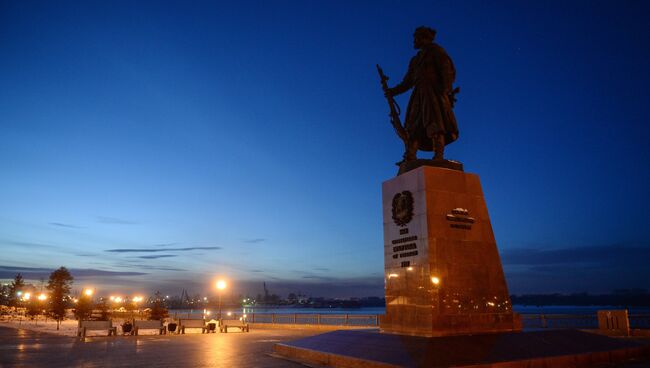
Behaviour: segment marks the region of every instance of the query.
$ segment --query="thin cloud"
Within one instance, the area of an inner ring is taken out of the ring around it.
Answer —
[[[502,260],[510,291],[515,294],[524,293],[575,292],[610,292],[615,289],[630,288],[650,288],[650,270],[647,266],[647,261],[650,257],[650,244],[634,243],[581,247],[551,248],[527,248],[507,249],[502,251]]]
[[[71,269],[70,272],[74,277],[83,277],[106,276],[134,276],[147,275],[147,273],[139,272],[130,272],[114,271],[110,271],[91,269]]]
[[[173,267],[159,266],[143,265],[139,265],[138,268],[140,268],[150,270],[156,270],[169,271],[186,272],[190,270],[179,268]]]
[[[0,266],[0,278],[13,278],[17,273],[21,273],[26,279],[37,279],[43,277],[47,278],[54,270],[53,268],[31,267]],[[75,277],[86,277],[101,276],[105,277],[124,276],[134,276],[147,275],[147,273],[139,272],[131,272],[111,271],[95,269],[69,269],[70,273]]]
[[[218,250],[223,248],[216,246],[212,246],[210,247],[197,247],[175,248],[156,249],[142,248],[125,248],[111,249],[105,250],[105,252],[118,253],[148,253],[163,252],[176,251],[183,252],[181,251],[204,250]]]
[[[81,226],[78,226],[73,224],[69,224],[57,222],[50,222],[49,224],[53,226],[68,228],[80,229],[84,227]]]
[[[122,219],[113,217],[101,216],[97,216],[97,221],[101,223],[108,224],[132,225],[138,224],[138,222]]]
[[[148,255],[144,256],[139,256],[135,258],[146,259],[155,259],[164,258],[177,257],[177,255]]]
[[[156,271],[168,271],[183,272],[187,272],[190,270],[181,268],[162,266],[156,266],[144,264],[117,264],[112,266],[114,267],[132,269],[142,269]]]
[[[32,247],[43,248],[56,249],[60,249],[60,247],[54,245],[48,244],[31,242],[13,241],[5,241],[5,243],[12,245],[14,245],[24,247]]]
[[[303,278],[301,279],[311,279],[323,281],[329,281],[333,279],[329,277],[325,277],[314,275],[305,275],[301,277]]]
[[[40,272],[53,271],[53,269],[47,268],[26,267],[12,266],[0,266],[0,272],[13,272],[17,273],[30,272]]]
[[[326,272],[331,270],[329,268],[317,267],[318,268],[314,268],[314,270],[318,271],[322,271]]]
[[[172,242],[168,243],[164,243],[154,244],[151,246],[158,247],[165,247],[172,246],[177,244],[179,244],[175,242]]]
[[[568,264],[592,264],[603,265],[624,264],[626,265],[644,263],[650,258],[650,244],[612,244],[610,245],[579,247],[551,248],[527,248],[507,249],[502,252],[502,260],[505,265],[528,266],[532,266]]]
[[[244,239],[243,242],[246,243],[253,244],[260,243],[266,241],[266,239],[264,238],[253,238],[251,239]]]

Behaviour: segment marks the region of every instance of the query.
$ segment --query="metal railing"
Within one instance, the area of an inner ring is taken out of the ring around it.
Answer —
[[[333,314],[273,313],[248,313],[245,317],[249,323],[258,323],[280,325],[298,325],[331,326],[370,327],[377,327],[383,315],[369,314],[365,315],[349,314]],[[598,322],[596,314],[520,314],[524,330],[539,329],[598,329]],[[633,314],[629,316],[631,328],[642,329],[650,329],[650,314]],[[170,313],[171,318],[203,318],[202,313]],[[223,319],[238,319],[244,316],[244,313],[233,313],[229,316],[224,312]],[[217,314],[206,318],[217,318]]]
[[[252,323],[287,324],[313,325],[320,326],[343,326],[366,327],[375,327],[379,326],[380,315],[335,314],[257,314],[253,313],[247,315],[247,320]],[[236,318],[242,317],[239,314]]]
[[[223,313],[222,319],[236,319],[245,318],[250,323],[258,323],[282,325],[303,325],[326,326],[374,327],[379,326],[381,315],[369,314],[364,315],[354,314],[313,314],[293,313],[289,314],[285,313],[250,313],[246,314],[240,313]],[[195,318],[199,319],[204,317],[204,314],[200,310],[195,312],[171,312],[169,316],[173,319],[186,318],[190,319]],[[205,316],[206,319],[218,318],[217,314],[213,313]]]
[[[521,314],[521,319],[524,329],[564,329],[569,328],[592,329],[598,328],[598,322],[596,314],[581,314],[577,315],[569,314]]]
[[[524,329],[567,329],[598,329],[598,320],[596,314],[521,314],[521,318]],[[650,329],[650,314],[629,314],[630,329]]]

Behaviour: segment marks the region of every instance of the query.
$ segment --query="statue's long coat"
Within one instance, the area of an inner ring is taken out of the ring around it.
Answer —
[[[442,47],[434,43],[424,46],[411,60],[408,70],[402,82],[392,89],[397,94],[405,92],[411,88],[414,88],[408,104],[404,126],[411,139],[417,139],[419,143],[419,150],[432,151],[432,143],[431,138],[436,134],[443,134],[445,138],[445,144],[453,143],[458,137],[458,129],[456,119],[453,112],[449,94],[452,90],[452,86],[455,80],[455,68],[450,58]]]

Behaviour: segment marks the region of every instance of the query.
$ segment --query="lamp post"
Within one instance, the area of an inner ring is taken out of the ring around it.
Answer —
[[[219,300],[219,310],[218,317],[219,321],[221,321],[222,311],[222,307],[221,309],[222,303],[222,295],[223,291],[226,287],[227,286],[225,281],[223,280],[218,280],[216,284],[217,290],[218,288]]]
[[[39,301],[39,307],[41,310],[41,311],[45,316],[45,322],[47,322],[47,314],[44,313],[45,311],[44,303],[47,298],[47,295],[43,293],[41,293],[37,298]],[[36,321],[38,319],[37,317]]]
[[[142,301],[144,299],[140,296],[134,296],[132,299],[133,302],[137,313],[141,316],[142,316],[142,314],[138,308],[138,303]]]

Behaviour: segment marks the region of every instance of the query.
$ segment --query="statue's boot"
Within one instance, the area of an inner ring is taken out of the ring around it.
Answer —
[[[416,140],[414,140],[408,143],[406,152],[404,154],[404,158],[403,162],[412,161],[416,160],[417,158],[417,151],[419,146],[419,142]]]

